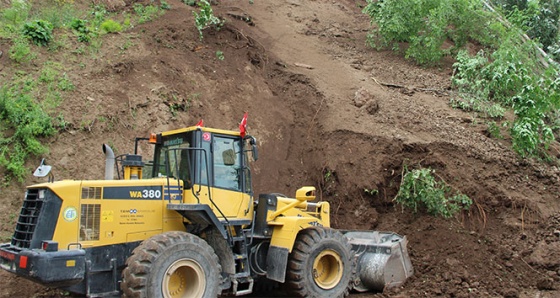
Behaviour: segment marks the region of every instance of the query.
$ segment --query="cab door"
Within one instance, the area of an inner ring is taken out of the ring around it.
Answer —
[[[244,217],[244,210],[247,208],[249,196],[243,192],[243,180],[242,153],[241,141],[239,137],[231,137],[218,135],[214,134],[212,141],[213,169],[213,179],[212,198],[221,211],[228,217]],[[219,216],[219,212],[214,212]]]

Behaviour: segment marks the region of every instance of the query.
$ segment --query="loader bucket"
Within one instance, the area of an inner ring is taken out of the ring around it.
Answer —
[[[413,270],[407,249],[407,238],[394,233],[373,231],[343,231],[349,242],[356,256],[357,264],[357,276],[354,287],[356,291],[363,292],[373,290],[382,291],[390,288],[399,286],[405,282],[407,278],[413,274]]]

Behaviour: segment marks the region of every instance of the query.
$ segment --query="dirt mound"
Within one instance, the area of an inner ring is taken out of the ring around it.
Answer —
[[[95,61],[81,56],[74,57],[83,67],[74,67],[68,74],[76,86],[71,98],[66,99],[61,111],[69,125],[50,145],[51,150],[47,158],[53,165],[58,179],[95,179],[103,177],[102,143],[109,143],[121,153],[132,151],[133,137],[193,125],[203,118],[207,126],[234,129],[245,111],[249,111],[249,130],[259,141],[261,159],[253,165],[255,193],[276,192],[291,194],[301,185],[315,185],[323,198],[331,203],[332,223],[336,228],[390,230],[407,236],[415,274],[403,287],[383,294],[351,294],[356,297],[392,296],[397,297],[535,297],[553,297],[560,294],[557,284],[560,279],[560,209],[558,168],[533,161],[521,160],[511,151],[509,140],[489,139],[485,125],[469,114],[449,108],[451,65],[446,63],[436,70],[419,68],[390,51],[373,51],[364,44],[370,21],[359,10],[364,1],[254,1],[222,1],[214,7],[215,14],[226,19],[226,25],[219,31],[206,31],[201,41],[193,24],[192,8],[177,0],[169,0],[172,7],[164,17],[117,35],[107,37]],[[456,219],[445,220],[403,210],[392,201],[398,191],[404,164],[430,167],[453,187],[470,196],[475,202],[473,209]],[[6,235],[13,230],[11,214],[16,213],[21,203],[22,185],[12,185],[5,191],[1,231]],[[21,292],[21,279],[0,273],[5,282],[0,294],[6,297],[20,294],[46,296],[54,294],[31,284],[26,292]],[[140,147],[142,155],[150,157],[149,147]]]

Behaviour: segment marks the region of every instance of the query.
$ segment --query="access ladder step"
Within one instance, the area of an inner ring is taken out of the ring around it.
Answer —
[[[249,278],[245,281],[240,283],[237,279],[233,280],[233,287],[232,291],[235,296],[239,296],[246,295],[252,293],[253,289],[254,280],[250,277],[247,277]],[[242,290],[238,290],[239,286],[239,284],[248,284],[246,289]],[[237,273],[236,276],[238,275]]]

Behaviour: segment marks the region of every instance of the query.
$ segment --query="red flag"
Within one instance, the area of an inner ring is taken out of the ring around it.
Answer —
[[[246,130],[247,124],[248,113],[246,112],[245,112],[240,124],[239,125],[240,134],[243,139],[246,134]]]
[[[196,125],[198,127],[204,127],[204,123],[202,118]]]

